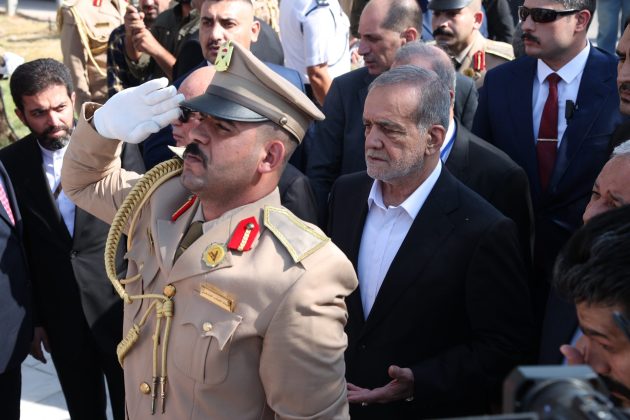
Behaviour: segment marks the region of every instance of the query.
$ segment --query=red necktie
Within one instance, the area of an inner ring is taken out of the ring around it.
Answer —
[[[15,225],[15,222],[13,214],[4,185],[0,182],[0,202],[8,215],[9,218],[12,224]]]
[[[561,78],[556,73],[552,73],[546,77],[549,88],[548,96],[545,103],[540,123],[536,147],[539,177],[543,191],[546,190],[554,167],[557,152],[558,136],[558,94],[557,85]]]

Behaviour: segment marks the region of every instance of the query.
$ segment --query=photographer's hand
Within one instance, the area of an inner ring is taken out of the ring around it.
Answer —
[[[374,403],[387,403],[406,399],[410,401],[413,399],[414,385],[414,379],[413,372],[408,368],[403,368],[393,365],[388,368],[388,374],[393,380],[382,387],[371,389],[361,388],[350,383],[347,384],[348,394],[348,399],[349,403],[359,403],[363,405],[368,405]]]
[[[560,348],[560,352],[566,357],[568,365],[573,365],[586,364],[587,346],[587,340],[585,336],[581,336],[577,341],[575,347],[570,345],[562,345]]]

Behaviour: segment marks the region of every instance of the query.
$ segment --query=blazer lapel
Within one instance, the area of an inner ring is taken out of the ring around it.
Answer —
[[[602,104],[615,91],[609,87],[606,81],[615,76],[607,71],[604,61],[597,57],[600,53],[596,48],[592,47],[580,83],[576,105],[576,109],[565,131],[558,151],[554,168],[550,181],[549,191],[554,192],[570,164],[580,149],[583,142],[591,133],[591,128],[600,116],[601,110],[605,108]]]
[[[459,121],[455,120],[456,128],[456,134],[452,148],[445,163],[450,173],[458,179],[465,183],[469,171],[467,169],[469,165],[469,138],[465,133]]]
[[[57,232],[57,238],[67,241],[72,241],[72,239],[54,198],[49,186],[43,164],[42,153],[34,136],[30,134],[24,141],[29,141],[29,158],[23,160],[23,179],[22,184],[33,203],[32,212],[45,221]]]
[[[409,287],[422,281],[422,272],[427,264],[431,262],[435,252],[439,249],[454,227],[447,216],[451,212],[458,206],[456,181],[444,166],[438,180],[412,225],[389,269],[378,293],[361,335],[366,334],[390,313],[390,308],[395,305],[399,297],[406,292]]]

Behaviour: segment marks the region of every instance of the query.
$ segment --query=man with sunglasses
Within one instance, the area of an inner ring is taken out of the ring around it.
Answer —
[[[432,20],[433,34],[436,43],[450,55],[457,71],[474,79],[478,88],[482,86],[486,71],[514,59],[514,52],[511,44],[486,39],[479,30],[484,18],[481,0],[432,0],[428,6],[433,12]]]
[[[582,218],[593,184],[607,157],[607,146],[614,129],[621,121],[615,76],[617,63],[616,58],[590,45],[586,35],[595,9],[595,0],[526,0],[519,10],[522,27],[525,56],[489,71],[486,76],[473,126],[473,132],[503,150],[518,164],[523,167],[528,175],[535,217],[534,274],[534,304],[538,322],[542,322],[545,309],[553,264],[559,250],[570,236],[582,223]]]

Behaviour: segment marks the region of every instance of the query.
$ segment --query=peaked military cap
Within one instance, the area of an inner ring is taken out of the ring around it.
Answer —
[[[222,119],[245,122],[254,122],[271,121],[287,131],[300,143],[311,121],[324,119],[324,115],[304,93],[273,71],[250,52],[236,42],[230,41],[221,47],[215,63],[217,72],[204,94],[183,102],[181,106]]]

